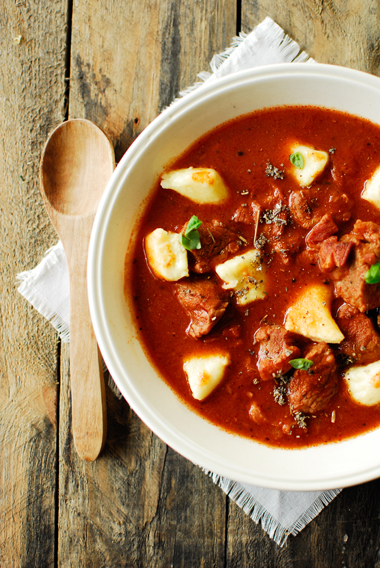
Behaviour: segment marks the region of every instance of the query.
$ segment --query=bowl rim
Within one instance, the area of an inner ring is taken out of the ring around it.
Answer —
[[[96,214],[91,237],[88,256],[88,295],[91,316],[97,341],[105,363],[124,398],[140,418],[159,438],[176,451],[194,463],[199,464],[207,470],[237,481],[280,490],[305,491],[327,490],[350,486],[371,480],[380,476],[380,459],[378,466],[363,470],[357,468],[346,475],[330,476],[323,479],[285,480],[273,479],[255,474],[247,476],[245,472],[237,472],[234,468],[207,455],[198,445],[178,434],[154,415],[132,384],[121,379],[123,370],[112,342],[100,291],[103,248],[108,223],[114,204],[123,185],[123,180],[134,163],[145,144],[170,122],[206,98],[214,96],[222,90],[231,88],[238,82],[250,81],[297,74],[341,78],[353,82],[363,83],[380,91],[380,78],[365,72],[337,66],[312,62],[286,63],[265,66],[235,73],[201,86],[169,106],[148,125],[129,147],[117,166],[104,192]],[[275,452],[300,452],[310,449],[289,450],[273,448]]]

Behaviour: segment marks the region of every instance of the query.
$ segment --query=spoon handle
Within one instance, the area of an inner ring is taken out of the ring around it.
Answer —
[[[68,260],[70,277],[70,366],[72,409],[72,424],[75,447],[79,456],[87,461],[93,461],[98,457],[105,443],[107,423],[106,418],[106,399],[101,357],[95,336],[90,315],[87,292],[87,265],[88,245],[93,219],[87,218],[85,224],[83,218],[78,226],[74,240],[75,246],[71,246]]]

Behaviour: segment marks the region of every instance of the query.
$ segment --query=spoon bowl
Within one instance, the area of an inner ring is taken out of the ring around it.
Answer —
[[[95,214],[101,197],[114,168],[113,148],[102,130],[90,121],[82,119],[74,119],[65,122],[58,126],[50,136],[43,152],[41,166],[41,190],[46,198],[47,203],[56,211],[65,215],[84,216]]]
[[[90,237],[95,214],[101,197],[114,169],[115,164],[113,147],[103,131],[90,121],[83,119],[73,119],[63,123],[54,130],[46,142],[41,158],[40,167],[40,187],[44,203],[50,219],[62,242],[68,263],[70,283],[70,366],[73,432],[75,446],[79,456],[89,462],[97,458],[104,445],[106,437],[106,401],[101,359],[93,329],[89,310],[87,294],[87,259]]]

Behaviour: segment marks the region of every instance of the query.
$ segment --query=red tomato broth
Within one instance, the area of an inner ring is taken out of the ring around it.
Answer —
[[[231,225],[231,215],[247,198],[240,193],[249,190],[249,198],[264,203],[265,192],[274,187],[280,188],[285,198],[299,186],[289,173],[289,141],[295,141],[325,151],[332,151],[326,172],[312,185],[323,189],[341,184],[341,188],[355,203],[351,220],[340,225],[338,236],[349,231],[357,219],[380,222],[380,212],[370,203],[360,198],[364,183],[380,164],[380,127],[358,118],[334,111],[308,107],[290,107],[260,111],[223,124],[194,143],[190,149],[170,164],[170,170],[192,166],[214,168],[224,179],[232,194],[223,205],[199,205],[173,191],[156,187],[139,227],[132,263],[126,273],[126,299],[132,298],[140,339],[149,359],[162,377],[186,405],[219,427],[273,446],[294,448],[341,440],[380,426],[380,405],[369,407],[358,404],[350,396],[344,381],[340,380],[340,389],[325,412],[308,421],[307,433],[301,428],[294,428],[291,435],[282,433],[282,424],[291,422],[289,406],[276,404],[273,397],[274,381],[261,381],[256,366],[258,347],[253,344],[254,334],[263,321],[283,325],[286,311],[298,293],[308,284],[326,282],[326,286],[333,285],[319,268],[297,255],[286,266],[276,252],[269,268],[266,298],[241,307],[232,302],[223,318],[209,334],[198,340],[186,335],[189,318],[173,294],[173,283],[160,280],[151,273],[144,252],[144,237],[158,227],[178,233],[193,214],[203,221],[217,220]],[[206,351],[230,351],[231,361],[222,383],[203,402],[193,399],[183,367],[183,357]],[[260,426],[249,417],[248,410],[254,400],[268,419]],[[277,181],[265,174],[267,161],[285,171],[285,178]],[[224,337],[223,330],[227,325],[240,324],[240,338]],[[241,232],[252,243],[254,224]],[[297,227],[304,238],[309,230]],[[333,315],[341,302],[334,300]],[[336,417],[333,423],[331,417],[334,409]]]

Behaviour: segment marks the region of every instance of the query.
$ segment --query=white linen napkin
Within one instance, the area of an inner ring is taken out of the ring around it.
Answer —
[[[283,546],[290,534],[295,535],[303,529],[341,490],[306,492],[289,492],[266,489],[232,481],[211,472],[206,472],[256,523],[261,522],[262,527],[277,544]],[[239,38],[234,38],[231,47],[221,54],[215,55],[210,64],[212,73],[202,72],[197,76],[202,80],[179,95],[183,96],[207,82],[216,80],[234,72],[263,65],[287,62],[313,62],[305,52],[301,52],[298,44],[289,38],[277,24],[268,17],[248,35],[241,33]],[[58,331],[63,342],[69,341],[69,284],[67,264],[62,244],[58,242],[55,246],[48,250],[43,259],[35,269],[18,274],[17,279],[20,283],[18,290]],[[117,388],[113,381],[110,385],[114,393]]]

